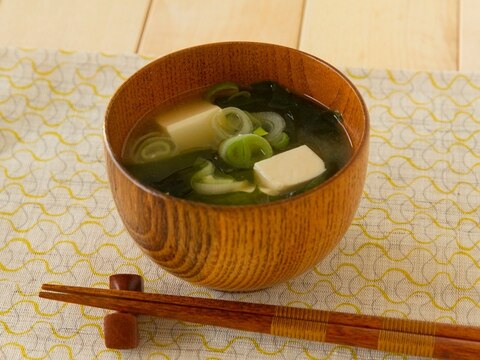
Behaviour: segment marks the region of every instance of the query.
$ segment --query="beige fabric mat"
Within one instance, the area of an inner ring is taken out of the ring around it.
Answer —
[[[319,309],[480,325],[480,220],[480,74],[411,72],[376,70],[344,69],[365,97],[371,116],[371,150],[368,174],[362,202],[352,225],[338,247],[313,270],[287,283],[262,291],[244,294],[229,294],[190,285],[169,275],[151,262],[136,248],[120,221],[112,200],[103,163],[102,126],[104,111],[112,93],[130,74],[150,60],[138,56],[77,53],[7,48],[0,52],[0,358],[107,359],[393,359],[401,356],[343,346],[302,341],[140,316],[141,346],[136,350],[118,351],[104,349],[102,324],[105,311],[38,299],[37,294],[43,282],[107,287],[108,275],[118,272],[137,272],[145,278],[146,291],[315,308]]]

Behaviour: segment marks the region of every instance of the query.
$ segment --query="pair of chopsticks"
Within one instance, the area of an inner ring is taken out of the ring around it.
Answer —
[[[319,341],[411,355],[426,356],[444,359],[480,359],[480,327],[467,326],[353,314],[270,305],[180,296],[136,292],[123,290],[113,290],[49,284],[44,284],[39,295],[42,298],[130,313],[147,315],[175,320],[230,328],[247,331]]]

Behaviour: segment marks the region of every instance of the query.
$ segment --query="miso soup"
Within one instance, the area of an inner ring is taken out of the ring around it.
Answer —
[[[195,201],[225,205],[258,204],[294,196],[324,182],[345,165],[352,153],[352,145],[344,127],[341,114],[303,96],[293,93],[274,82],[266,81],[243,86],[230,82],[219,83],[209,88],[183,95],[149,114],[139,121],[129,135],[123,149],[122,160],[126,169],[143,184],[169,195]]]

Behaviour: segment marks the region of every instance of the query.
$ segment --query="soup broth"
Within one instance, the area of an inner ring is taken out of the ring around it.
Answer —
[[[230,82],[215,85],[210,88],[183,95],[149,114],[139,121],[129,135],[125,143],[122,155],[122,161],[126,169],[143,184],[169,195],[195,201],[225,205],[259,204],[290,197],[310,189],[327,180],[345,165],[352,153],[352,148],[341,114],[305,97],[292,93],[275,82],[265,81],[242,87]]]

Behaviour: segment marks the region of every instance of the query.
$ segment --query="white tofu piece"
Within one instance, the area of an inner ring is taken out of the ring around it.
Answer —
[[[324,162],[321,158],[306,145],[303,145],[296,148],[278,154],[254,164],[254,174],[255,180],[261,191],[269,195],[278,195],[293,191],[299,188],[314,178],[320,175],[326,170]]]
[[[190,103],[184,106],[179,106],[166,111],[158,115],[155,120],[165,132],[169,135],[176,146],[176,152],[181,152],[190,149],[212,147],[216,145],[217,137],[216,133],[212,125],[212,120],[216,113],[222,110],[221,108],[204,100],[199,100]]]

